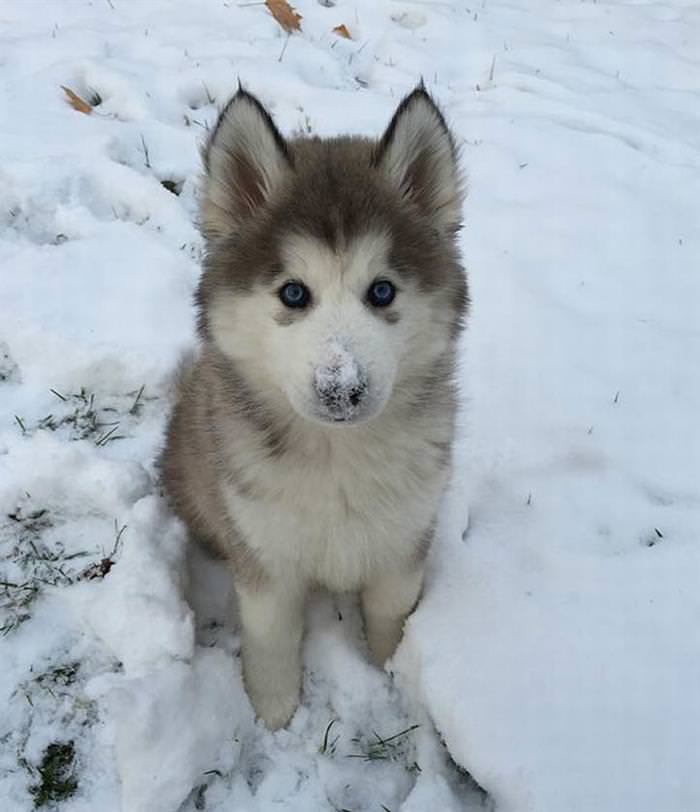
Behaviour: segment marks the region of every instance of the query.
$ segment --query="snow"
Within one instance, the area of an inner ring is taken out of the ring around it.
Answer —
[[[304,30],[288,39],[261,5],[111,0],[62,3],[7,1],[0,11],[0,404],[0,581],[36,585],[39,597],[16,609],[27,590],[0,588],[0,625],[11,623],[0,643],[0,809],[29,810],[43,752],[51,742],[74,741],[78,789],[61,810],[339,810],[551,812],[692,812],[700,807],[700,363],[700,106],[700,10],[691,2],[590,2],[338,0],[334,5],[298,0]],[[464,409],[453,484],[446,499],[425,593],[387,675],[368,664],[355,600],[318,594],[309,606],[303,703],[288,728],[271,735],[256,723],[241,682],[236,624],[226,574],[210,562],[185,560],[184,535],[159,496],[155,470],[177,357],[193,343],[192,295],[202,246],[195,224],[198,144],[239,77],[271,107],[282,131],[380,133],[399,98],[421,77],[441,101],[456,132],[470,180],[463,245],[474,303],[463,346]],[[59,86],[103,100],[90,117],[68,107]],[[345,22],[354,40],[339,39],[330,29]]]

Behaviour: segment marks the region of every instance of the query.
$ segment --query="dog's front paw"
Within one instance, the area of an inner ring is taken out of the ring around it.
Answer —
[[[256,714],[269,730],[276,730],[284,726],[291,718],[299,703],[301,684],[301,669],[297,652],[287,652],[287,658],[278,652],[273,654],[267,649],[261,649],[255,646],[243,645],[242,655],[244,684]]]
[[[273,692],[258,692],[249,690],[249,695],[257,716],[270,731],[275,731],[285,726],[290,720],[299,705],[299,689],[287,693]]]

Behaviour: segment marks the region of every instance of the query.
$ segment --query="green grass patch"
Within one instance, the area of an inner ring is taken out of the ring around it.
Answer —
[[[360,758],[367,761],[384,760],[397,760],[405,756],[408,744],[408,738],[412,732],[419,728],[420,724],[415,724],[405,729],[387,737],[382,737],[373,730],[372,739],[363,739],[358,737],[351,739],[361,752],[347,755],[350,758]]]
[[[39,782],[29,787],[29,791],[33,798],[35,808],[40,808],[49,804],[62,802],[73,796],[78,788],[78,781],[75,775],[75,751],[73,741],[67,742],[54,742],[47,747],[43,754],[41,762],[36,769],[39,778]]]

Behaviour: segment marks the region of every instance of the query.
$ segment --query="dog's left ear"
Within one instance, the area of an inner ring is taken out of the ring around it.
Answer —
[[[441,112],[421,83],[399,105],[375,152],[374,165],[388,174],[390,179],[441,231],[454,232],[460,227],[463,196],[457,153],[454,141]]]

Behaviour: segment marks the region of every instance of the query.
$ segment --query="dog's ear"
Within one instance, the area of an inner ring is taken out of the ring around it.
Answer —
[[[293,165],[287,144],[277,129],[269,113],[255,96],[240,88],[222,111],[203,151],[204,173],[200,212],[201,226],[206,237],[214,238],[231,233],[258,210],[279,186]]]
[[[454,141],[441,112],[422,84],[402,100],[378,145],[373,159],[375,166],[386,173],[390,179],[441,231],[454,232],[460,227],[463,196],[457,153]]]

